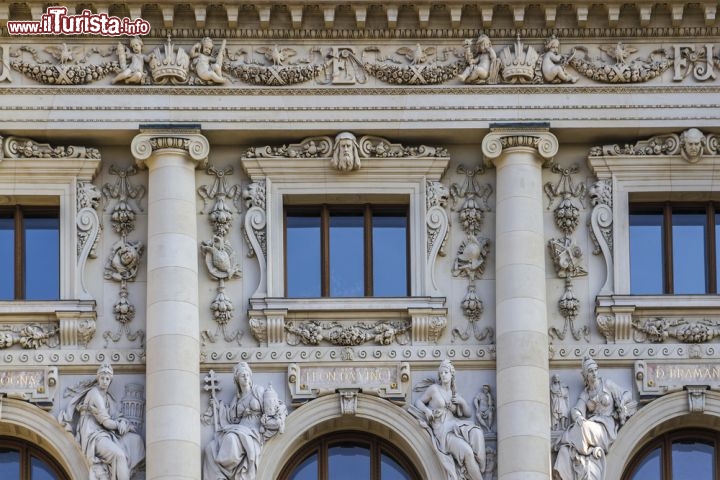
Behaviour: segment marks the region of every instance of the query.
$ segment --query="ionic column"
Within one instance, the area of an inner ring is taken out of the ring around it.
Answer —
[[[196,129],[166,127],[145,129],[132,140],[131,151],[138,165],[149,169],[148,202],[147,273],[146,404],[146,479],[151,480],[201,479],[201,455],[199,366],[200,360],[198,290],[198,245],[195,213],[196,205],[195,168],[206,166],[209,149],[208,140]]]
[[[481,144],[485,159],[494,163],[497,172],[496,239],[496,345],[497,381],[498,472],[500,480],[549,480],[551,476],[550,456],[551,452],[549,392],[548,326],[546,317],[545,244],[543,232],[542,178],[541,171],[543,162],[553,157],[558,149],[557,138],[545,128],[520,127],[492,128]]]

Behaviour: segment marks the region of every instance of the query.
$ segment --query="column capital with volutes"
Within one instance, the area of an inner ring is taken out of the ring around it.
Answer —
[[[196,162],[196,167],[205,168],[207,164],[210,146],[206,137],[200,133],[199,126],[187,127],[183,126],[179,127],[171,126],[158,127],[150,126],[146,128],[141,127],[140,133],[134,137],[131,143],[131,152],[138,166],[142,168],[147,167],[146,162],[157,153],[168,150],[174,150],[183,155],[190,161]]]
[[[556,136],[549,131],[549,127],[533,125],[524,126],[520,125],[491,127],[490,133],[485,136],[482,142],[482,151],[486,162],[489,166],[497,160],[513,150],[532,150],[543,163],[550,161],[558,153],[559,143]]]

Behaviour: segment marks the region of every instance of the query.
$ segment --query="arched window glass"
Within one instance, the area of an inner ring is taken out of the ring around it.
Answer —
[[[305,445],[284,468],[279,478],[283,480],[329,480],[342,478],[344,480],[419,480],[420,476],[410,462],[396,447],[380,437],[362,432],[339,432],[321,437]]]
[[[69,480],[57,464],[47,453],[30,443],[14,438],[0,437],[0,479],[5,480]]]
[[[685,479],[702,480],[716,480],[720,474],[720,433],[706,430],[682,430],[667,433],[656,438],[646,445],[631,462],[622,480],[681,480]]]

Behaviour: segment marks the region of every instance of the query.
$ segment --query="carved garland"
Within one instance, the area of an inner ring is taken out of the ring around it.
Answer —
[[[572,283],[573,278],[587,275],[587,271],[583,265],[583,252],[572,236],[579,224],[580,210],[585,208],[584,199],[586,192],[585,184],[574,184],[571,176],[579,171],[577,165],[567,168],[561,168],[556,163],[551,166],[552,172],[560,176],[556,183],[548,182],[544,185],[544,190],[549,200],[547,210],[551,208],[557,199],[560,199],[553,211],[556,227],[563,233],[562,237],[549,239],[548,245],[558,277],[565,279],[565,290],[558,303],[559,310],[565,320],[562,332],[553,326],[549,330],[549,334],[553,337],[564,340],[569,330],[575,340],[583,338],[589,342],[589,328],[585,326],[575,329],[574,322],[579,314],[580,302],[575,296]]]
[[[203,210],[199,213],[203,214],[209,200],[214,202],[208,216],[213,230],[213,236],[212,240],[200,242],[200,250],[205,262],[210,277],[218,282],[217,294],[209,307],[218,326],[214,333],[207,330],[202,332],[202,338],[214,344],[221,332],[225,342],[235,341],[239,344],[244,333],[241,329],[231,333],[227,332],[227,326],[233,316],[234,307],[232,301],[225,293],[225,282],[241,276],[241,270],[237,260],[237,256],[227,237],[231,228],[233,217],[233,213],[226,203],[226,200],[233,203],[238,214],[240,211],[240,185],[227,186],[227,177],[233,173],[233,168],[219,169],[211,165],[207,168],[206,173],[215,177],[213,184],[200,186],[197,190],[204,203]]]
[[[469,169],[463,165],[459,165],[456,172],[465,176],[462,184],[454,183],[450,188],[450,192],[453,202],[452,210],[458,212],[459,222],[465,236],[459,246],[452,268],[452,276],[457,277],[466,277],[469,281],[467,292],[461,303],[463,314],[469,320],[464,332],[457,328],[452,331],[453,340],[459,338],[465,341],[469,339],[471,330],[476,340],[481,341],[494,336],[494,331],[490,326],[483,329],[479,326],[479,321],[484,309],[483,304],[476,292],[475,280],[481,277],[484,271],[490,247],[490,240],[480,235],[485,212],[491,210],[488,204],[488,200],[493,191],[492,187],[488,184],[480,186],[475,177],[485,172],[484,166]]]
[[[330,46],[324,54],[320,47],[308,48],[307,55],[297,58],[297,49],[276,44],[258,47],[240,46],[231,51],[223,39],[218,47],[210,37],[201,38],[188,50],[175,44],[169,35],[165,43],[148,50],[139,36],[131,39],[128,46],[121,43],[104,49],[63,44],[45,47],[41,53],[31,46],[2,47],[4,68],[0,80],[12,81],[10,69],[44,85],[88,85],[113,74],[112,84],[212,86],[239,82],[252,85],[278,87],[314,81],[320,84],[364,84],[369,76],[393,85],[432,85],[458,81],[468,84],[541,84],[574,83],[579,78],[568,71],[569,67],[590,81],[608,84],[647,83],[674,67],[673,81],[680,82],[689,77],[701,82],[716,79],[715,68],[720,68],[720,58],[713,55],[713,45],[673,45],[671,50],[657,49],[644,58],[636,56],[638,49],[622,42],[595,47],[602,56],[592,57],[587,46],[574,46],[569,53],[560,54],[560,41],[554,36],[547,38],[541,54],[532,46],[526,46],[518,35],[516,41],[496,52],[489,37],[483,33],[477,40],[467,39],[460,47],[416,45],[396,47],[391,55],[379,46],[364,47],[359,53],[355,48]]]
[[[122,237],[112,245],[110,254],[106,261],[104,275],[105,279],[120,282],[119,300],[113,305],[113,310],[116,321],[121,324],[115,333],[109,330],[102,333],[107,345],[111,339],[115,344],[125,335],[129,341],[139,340],[142,348],[145,334],[142,328],[132,333],[129,324],[135,317],[135,307],[129,300],[129,292],[126,284],[136,279],[144,249],[144,244],[140,241],[128,241],[128,234],[134,230],[137,212],[142,210],[139,204],[147,191],[143,185],[133,186],[129,179],[137,173],[137,169],[134,165],[124,169],[111,164],[108,173],[118,177],[114,184],[106,183],[102,188],[102,194],[106,203],[104,211],[108,209],[111,199],[116,201],[111,214],[111,223],[113,230]]]

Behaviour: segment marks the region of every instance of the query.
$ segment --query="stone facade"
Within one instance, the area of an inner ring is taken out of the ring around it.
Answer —
[[[714,2],[601,4],[392,2],[145,3],[72,3],[67,9],[148,21],[152,30],[143,36],[12,35],[7,22],[43,19],[43,2],[4,2],[0,8],[0,207],[19,204],[51,205],[59,209],[60,298],[51,300],[0,300],[1,436],[18,437],[49,453],[71,479],[277,479],[313,436],[360,430],[391,441],[424,479],[573,479],[620,480],[636,454],[654,437],[684,426],[720,430],[720,374],[717,369],[720,305],[717,294],[632,294],[629,207],[631,202],[720,202],[720,119],[716,112],[720,89],[720,26]],[[407,296],[288,298],[286,206],[337,204],[401,204],[407,211]],[[119,405],[100,420],[86,413],[110,394]],[[602,423],[602,442],[579,446],[576,439]],[[592,400],[602,395],[613,399],[601,422]]]

